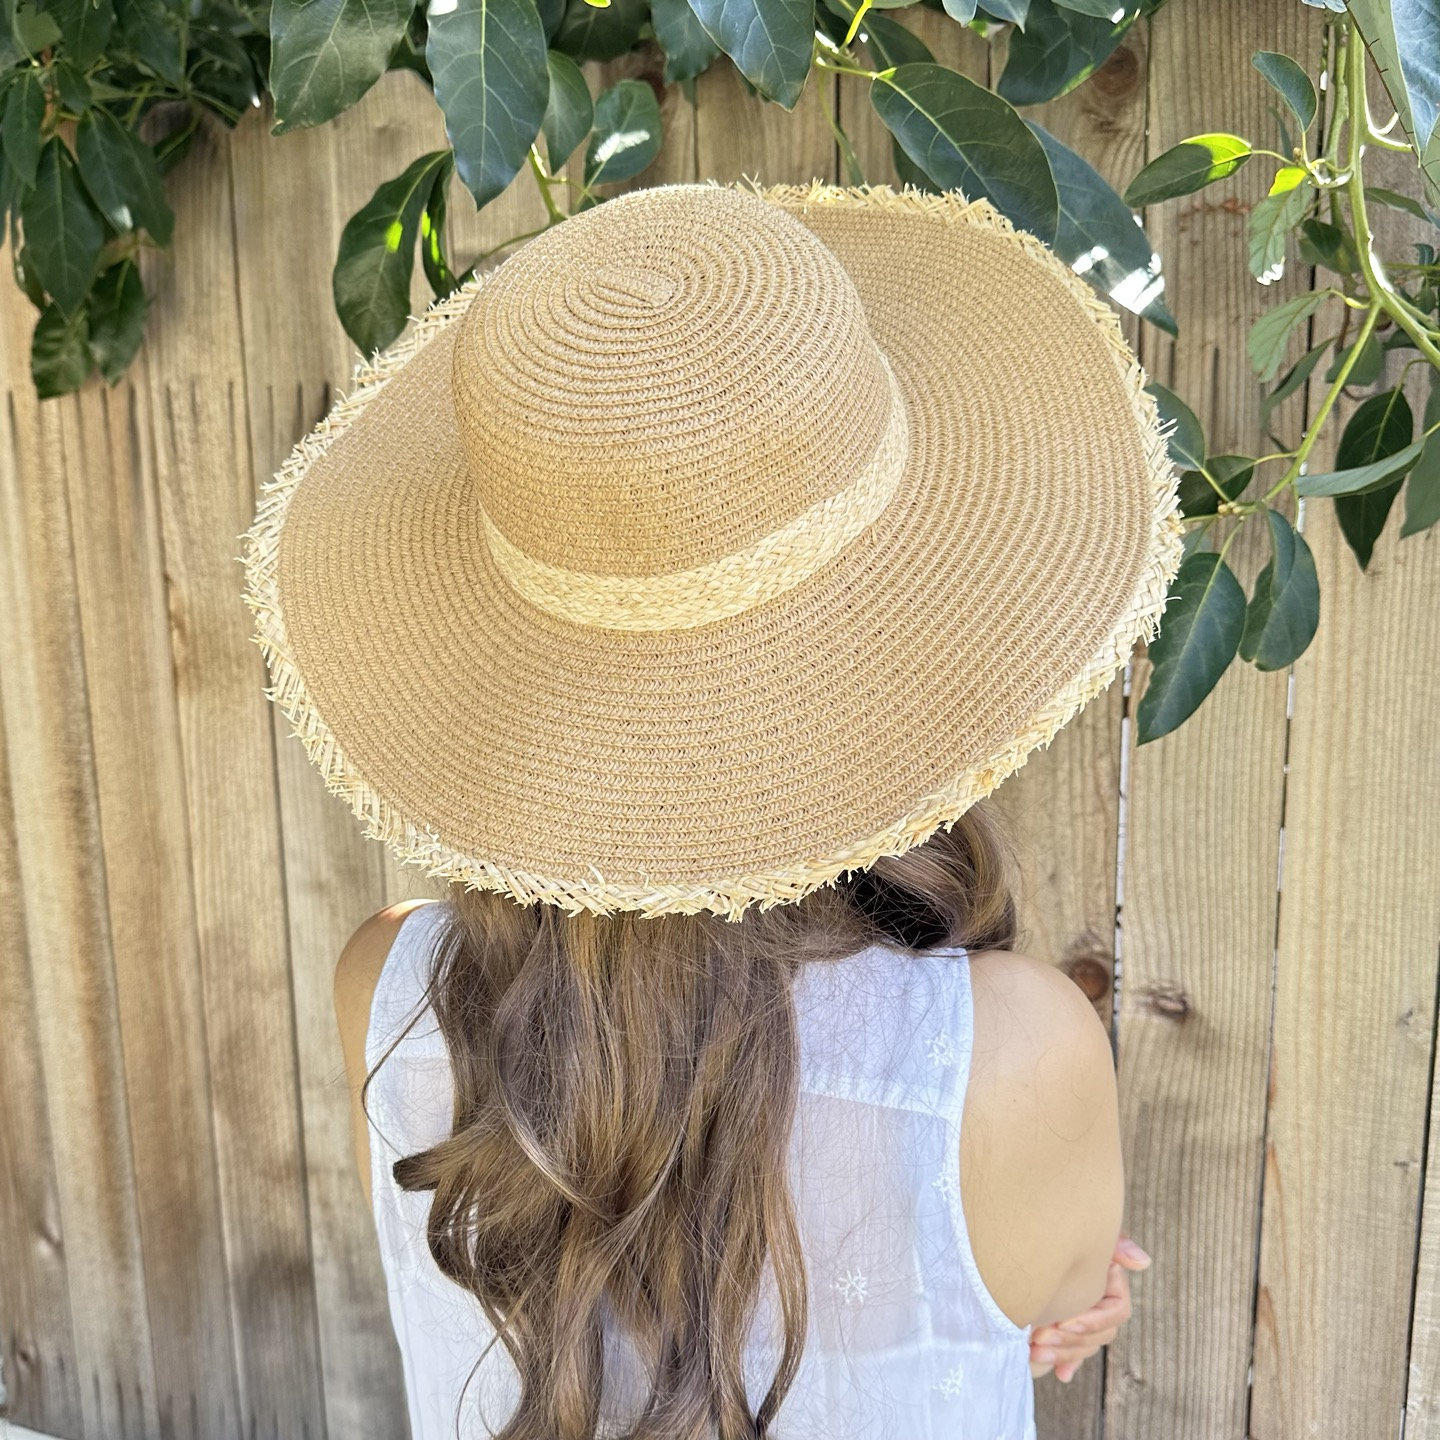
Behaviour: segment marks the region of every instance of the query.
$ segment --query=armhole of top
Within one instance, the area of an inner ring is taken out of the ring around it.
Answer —
[[[395,933],[372,992],[367,1022],[364,1051],[367,1074],[374,1071],[420,1006],[428,976],[417,975],[416,955],[422,953],[427,965],[434,949],[425,937],[433,939],[434,914],[442,902],[428,901],[407,911]]]
[[[962,1265],[974,1293],[986,1314],[1003,1335],[1029,1337],[1033,1325],[1019,1326],[1000,1306],[981,1275],[973,1248],[969,1221],[965,1214],[963,1200],[963,1162],[962,1127],[975,1046],[975,1016],[969,951],[961,949],[960,979],[956,1019],[969,1039],[953,1090],[946,1161],[954,1181],[953,1191]]]

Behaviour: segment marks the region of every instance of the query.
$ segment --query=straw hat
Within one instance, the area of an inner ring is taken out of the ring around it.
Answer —
[[[552,228],[427,313],[404,339],[356,371],[357,388],[303,440],[264,491],[245,544],[246,594],[278,703],[327,783],[402,860],[446,879],[577,912],[724,913],[785,902],[922,841],[986,795],[1114,679],[1139,639],[1153,639],[1181,553],[1176,479],[1143,374],[1108,307],[1048,249],[983,202],[878,188],[737,188],[672,185],[625,194]]]

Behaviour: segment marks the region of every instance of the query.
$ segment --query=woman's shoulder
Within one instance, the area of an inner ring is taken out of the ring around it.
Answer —
[[[1122,1217],[1123,1177],[1115,1071],[1108,1030],[1090,1002],[1064,972],[1043,961],[1013,952],[985,951],[969,956],[974,1013],[971,1074],[965,1108],[962,1178],[967,1214],[974,1199],[973,1241],[983,1273],[1007,1312],[1039,1323],[1082,1310],[1100,1296]],[[984,1184],[968,1185],[963,1177],[984,1174]]]

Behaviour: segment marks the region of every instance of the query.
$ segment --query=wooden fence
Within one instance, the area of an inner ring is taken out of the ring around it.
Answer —
[[[236,559],[258,486],[347,380],[352,357],[331,309],[329,273],[340,227],[376,185],[442,139],[436,110],[413,76],[396,74],[336,125],[273,139],[257,113],[232,136],[207,128],[172,183],[177,242],[147,276],[156,299],[142,356],[119,386],[37,404],[26,371],[31,311],[8,283],[0,284],[4,409],[0,413],[0,1016],[0,1301],[10,1416],[37,1431],[90,1440],[392,1440],[405,1434],[401,1383],[369,1224],[353,1172],[329,987],[334,958],[357,923],[385,902],[423,891],[327,794],[268,702]],[[1398,541],[1394,520],[1362,577],[1324,504],[1304,517],[1324,587],[1321,633],[1290,676],[1237,667],[1184,729],[1137,752],[1125,714],[1147,673],[1144,658],[998,794],[1030,845],[1023,901],[1029,949],[1067,966],[1109,1016],[1113,992],[1129,1175],[1127,1226],[1157,1257],[1135,1284],[1136,1316],[1114,1347],[1068,1386],[1038,1382],[1041,1440],[1394,1440],[1440,1440],[1440,1162],[1426,1167],[1434,1082],[1440,838],[1440,535]],[[1175,0],[1086,86],[1039,116],[1117,184],[1180,137],[1221,127],[1270,136],[1267,93],[1249,58],[1260,47],[1313,56],[1321,17],[1295,0]],[[1252,169],[1233,188],[1162,206],[1149,217],[1182,339],[1139,334],[1146,365],[1196,405],[1219,450],[1262,446],[1258,392],[1243,357],[1243,327],[1273,297],[1246,276],[1246,220],[1264,182]],[[666,150],[641,183],[700,177],[842,178],[815,77],[793,116],[751,100],[729,67],[715,67],[690,101],[668,92]],[[888,140],[851,79],[828,89],[870,180],[891,178]],[[523,183],[455,237],[461,260],[544,218],[532,188]],[[920,22],[942,57],[984,78],[988,49],[933,11]],[[1265,557],[1250,533],[1232,551],[1247,584]],[[645,57],[626,57],[609,71],[653,72]],[[1303,394],[1275,422],[1299,425]]]

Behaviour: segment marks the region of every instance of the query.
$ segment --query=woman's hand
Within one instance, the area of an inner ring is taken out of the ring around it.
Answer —
[[[1144,1270],[1151,1262],[1151,1257],[1134,1241],[1122,1236],[1118,1242],[1109,1270],[1105,1293],[1097,1304],[1081,1314],[1057,1324],[1048,1324],[1032,1332],[1030,1356],[1032,1376],[1042,1375],[1053,1367],[1057,1380],[1068,1382],[1084,1360],[1115,1339],[1118,1329],[1132,1314],[1127,1270]]]

